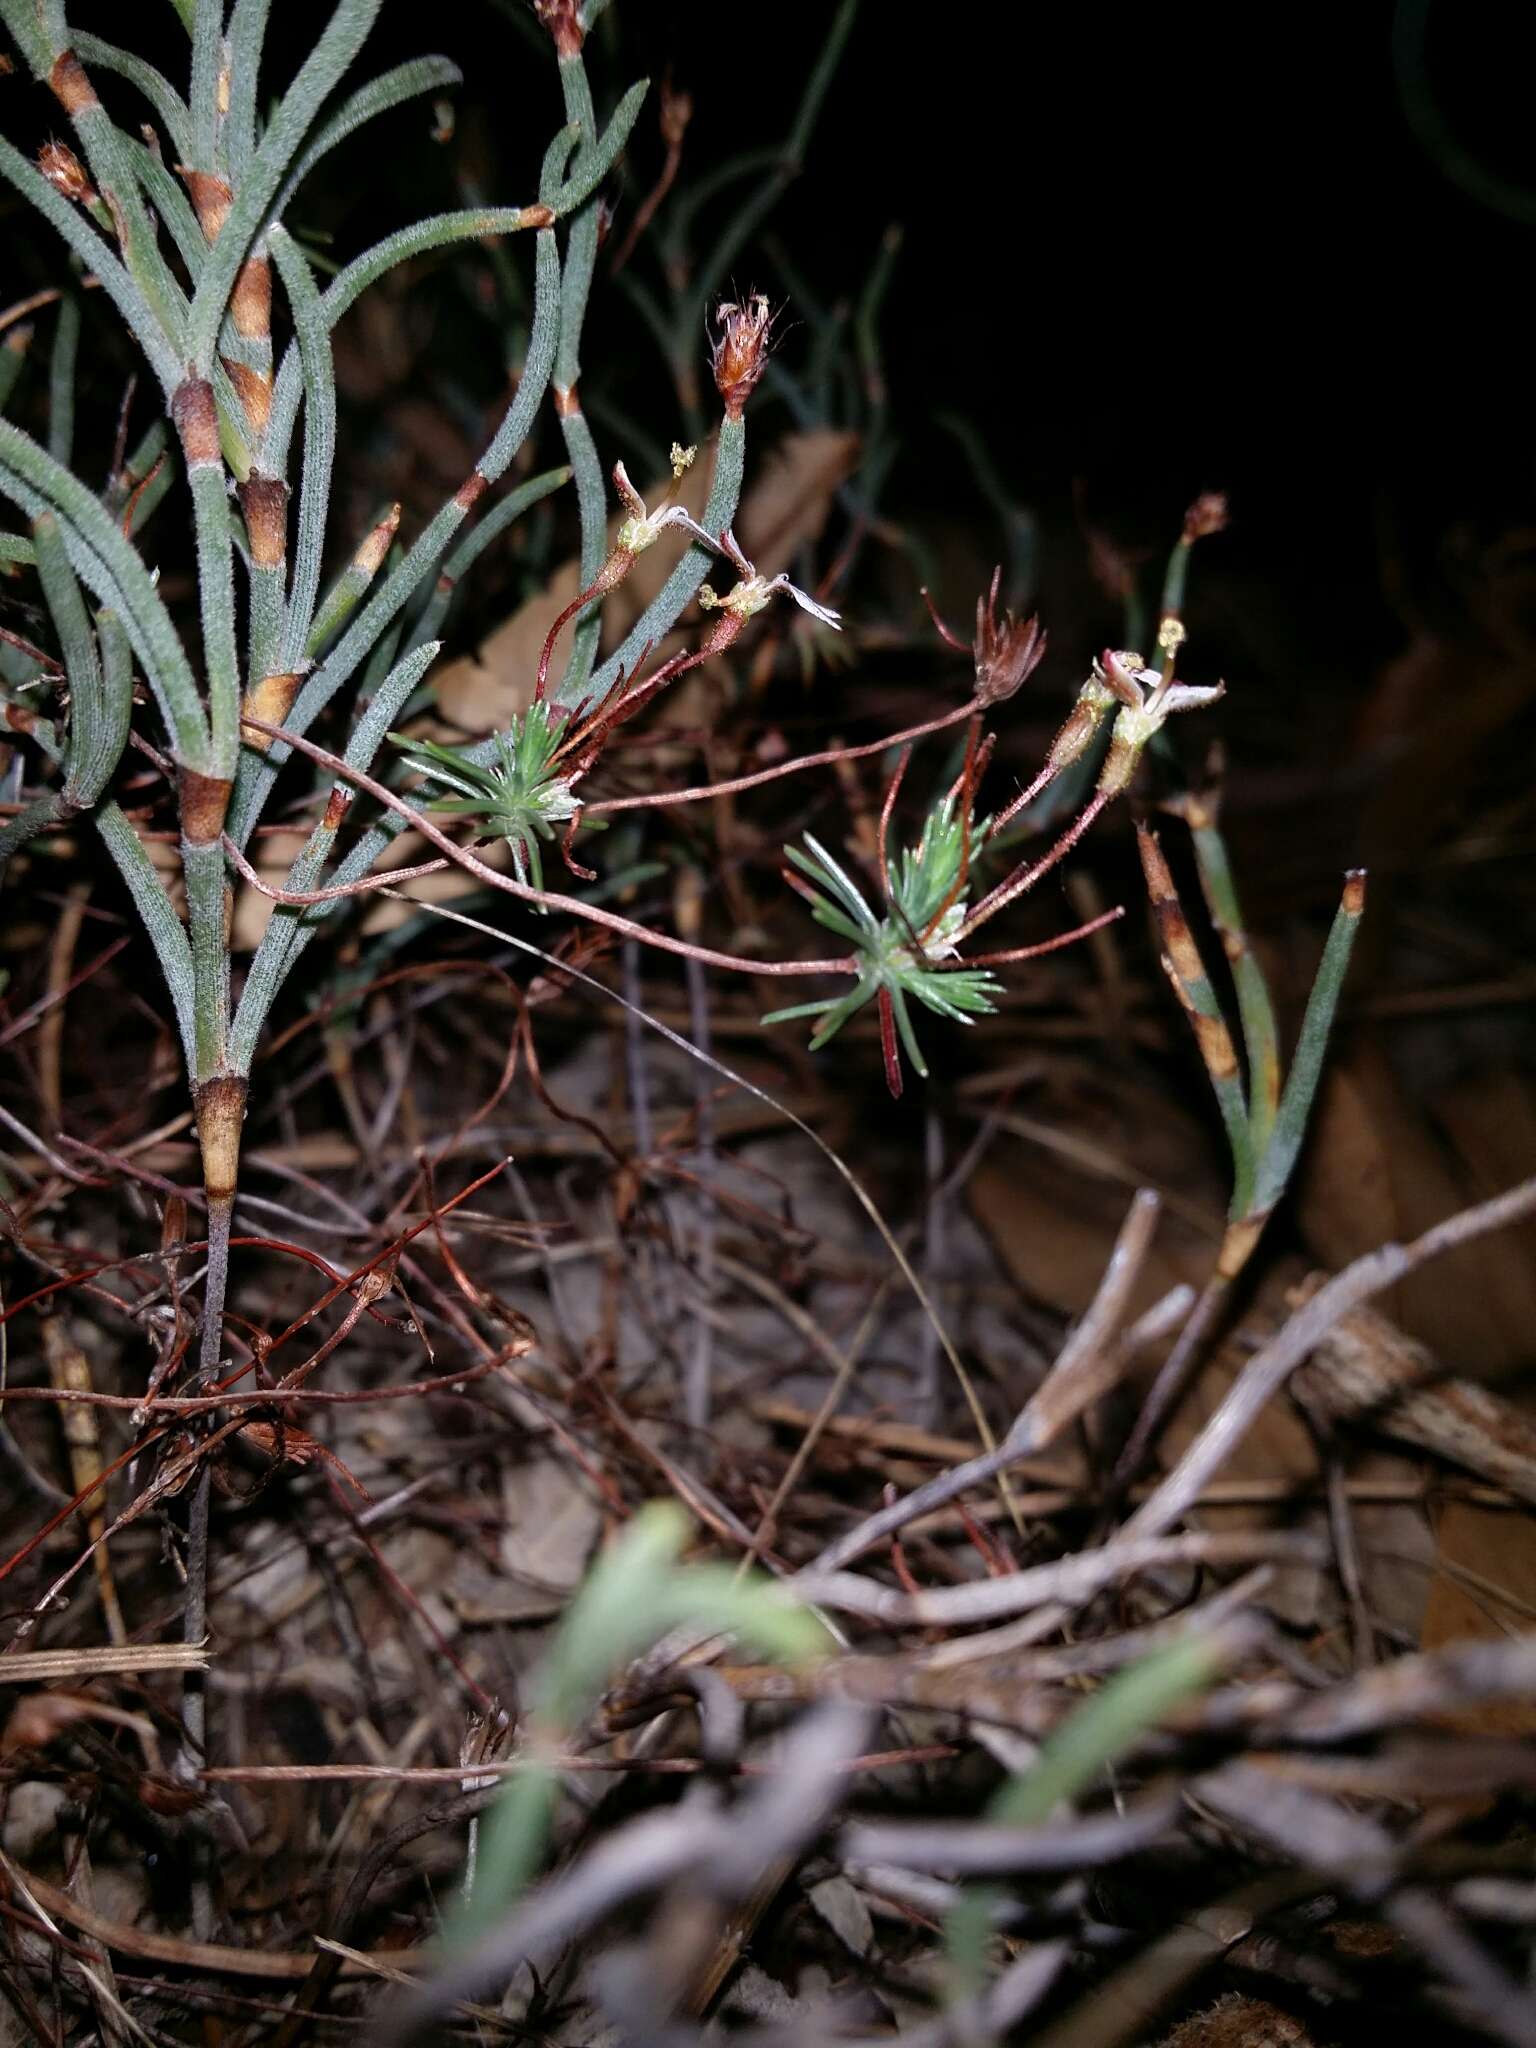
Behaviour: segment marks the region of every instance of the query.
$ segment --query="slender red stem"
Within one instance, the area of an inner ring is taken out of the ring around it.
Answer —
[[[1013,875],[1001,882],[978,904],[954,936],[957,944],[982,924],[1035,885],[1039,879],[1066,856],[1084,835],[1110,800],[1113,792],[1097,791],[1084,810],[1044,857],[1033,866],[1015,870]]]
[[[1124,905],[1118,905],[1080,926],[1048,940],[1028,946],[968,957],[961,964],[967,968],[992,967],[1029,960],[1054,952],[1083,939],[1124,916]]]
[[[334,774],[360,788],[406,820],[454,862],[483,883],[522,901],[563,912],[656,948],[730,971],[776,977],[858,972],[858,963],[852,955],[812,960],[758,961],[709,949],[656,931],[602,907],[563,894],[536,889],[503,875],[454,842],[424,814],[367,773],[304,737],[247,714],[242,719],[243,726],[286,743]],[[283,893],[267,888],[263,891],[282,901]]]
[[[798,772],[885,753],[891,748],[947,728],[972,715],[975,707],[969,702],[937,717],[877,740],[800,757],[724,782],[648,794],[595,801],[585,807],[590,816],[647,807],[665,807],[737,794]]]
[[[900,1099],[904,1090],[892,1000],[888,988],[879,989],[877,1003],[883,1061],[888,1088],[893,1099]]]
[[[1059,771],[1056,767],[1048,762],[1030,785],[1010,802],[993,820],[989,832],[989,838],[1001,831],[1053,781]]]

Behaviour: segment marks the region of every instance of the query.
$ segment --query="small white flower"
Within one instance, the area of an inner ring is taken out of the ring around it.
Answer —
[[[1170,680],[1172,674],[1142,665],[1138,655],[1106,651],[1100,662],[1095,663],[1094,680],[1103,684],[1123,707],[1116,722],[1127,742],[1140,747],[1158,731],[1170,714],[1202,707],[1219,700],[1224,694],[1224,686],[1196,686]]]
[[[615,487],[629,514],[616,531],[616,548],[631,555],[637,555],[650,547],[664,530],[674,525],[699,531],[682,506],[670,501],[697,450],[692,447],[685,449],[674,442],[672,450],[673,481],[666,496],[653,515],[629,478],[622,460],[615,464],[613,475]]]
[[[1224,695],[1224,685],[1196,686],[1172,681],[1172,667],[1162,671],[1144,666],[1140,655],[1107,650],[1095,664],[1089,686],[1101,688],[1119,706],[1112,726],[1110,747],[1099,779],[1099,790],[1113,795],[1127,787],[1144,748],[1172,713],[1209,706]]]
[[[831,629],[841,630],[840,613],[817,602],[782,572],[771,579],[761,576],[747,559],[730,529],[717,540],[684,513],[682,521],[696,537],[728,557],[741,579],[722,599],[707,584],[697,593],[702,609],[718,609],[745,620],[762,611],[780,591],[788,594],[798,607]]]

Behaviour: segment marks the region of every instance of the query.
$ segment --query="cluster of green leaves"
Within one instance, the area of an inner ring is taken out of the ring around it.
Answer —
[[[878,915],[843,866],[810,834],[805,835],[805,849],[786,847],[786,858],[806,881],[797,885],[817,922],[849,942],[858,964],[853,987],[843,995],[779,1010],[762,1019],[765,1024],[810,1017],[819,1019],[811,1040],[812,1050],[822,1047],[871,1000],[889,1009],[913,1068],[926,1079],[928,1071],[908,1009],[909,998],[951,1021],[966,1023],[993,1011],[1000,984],[989,971],[957,965],[955,936],[964,921],[968,875],[986,839],[986,824],[975,825],[952,794],[931,807],[919,839],[887,862],[885,912]]]
[[[560,771],[560,754],[570,720],[564,711],[547,703],[536,703],[493,736],[493,757],[480,761],[461,751],[396,733],[389,735],[409,761],[431,779],[458,794],[435,800],[427,807],[435,812],[475,818],[484,832],[507,840],[518,881],[540,890],[544,886],[540,841],[552,842],[581,808],[571,782]]]
[[[345,748],[349,767],[363,770],[429,669],[444,608],[473,559],[521,513],[572,477],[566,466],[524,483],[470,521],[470,508],[510,467],[534,430],[560,350],[570,356],[585,308],[586,245],[597,229],[596,192],[629,135],[647,87],[633,85],[602,125],[585,90],[579,53],[558,65],[566,118],[545,156],[536,206],[463,208],[414,223],[348,262],[323,289],[283,219],[304,178],[369,120],[458,82],[456,67],[439,56],[408,61],[347,92],[342,81],[372,31],[381,0],[338,0],[296,75],[281,89],[262,73],[270,0],[187,0],[191,68],[186,92],[133,52],[74,28],[63,5],[0,0],[0,20],[38,81],[69,77],[77,190],[111,197],[73,201],[10,143],[0,138],[0,174],[60,233],[78,273],[94,276],[155,374],[166,411],[183,420],[189,394],[211,387],[223,460],[181,465],[196,538],[200,629],[195,656],[133,538],[177,473],[163,419],[126,466],[134,488],[125,519],[117,478],[102,497],[70,468],[79,298],[65,297],[49,383],[47,444],[0,418],[0,489],[33,523],[32,533],[0,536],[0,560],[40,567],[38,522],[56,526],[68,570],[120,628],[157,707],[177,773],[233,786],[225,828],[238,846],[248,843],[290,750],[283,740],[242,746],[241,702],[295,677],[298,691],[279,718],[286,734],[302,735],[356,676],[368,705]],[[330,333],[361,294],[390,269],[437,247],[525,230],[535,234],[533,315],[511,405],[476,463],[476,488],[449,499],[408,548],[361,548],[325,596],[320,583],[332,509],[337,412]],[[65,742],[55,748],[65,787],[26,806],[5,850],[71,809],[89,809],[140,910],[164,968],[193,1082],[245,1071],[271,1002],[327,912],[275,914],[234,1006],[224,915],[227,869],[217,838],[184,836],[188,921],[174,917],[137,834],[111,804],[99,733],[73,759]],[[296,890],[364,874],[399,826],[380,819],[338,859],[335,824],[318,824],[288,881]],[[53,615],[69,697],[83,711],[94,702],[90,650],[57,564],[44,596]],[[284,351],[230,305],[243,264],[269,259],[286,302],[292,337]],[[140,92],[158,126],[149,145],[96,94],[90,77],[104,71]],[[167,161],[231,195],[211,240]],[[268,522],[281,505],[275,548],[254,549],[246,524],[261,493]],[[740,476],[738,447],[721,480],[729,518]],[[21,355],[6,349],[0,403],[10,394]],[[582,245],[563,263],[555,229],[563,223]],[[664,632],[692,586],[646,628]],[[601,502],[583,506],[584,527],[602,522]],[[32,726],[45,757],[46,723]]]

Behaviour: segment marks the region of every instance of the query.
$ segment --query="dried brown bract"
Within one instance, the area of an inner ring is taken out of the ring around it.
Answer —
[[[1002,570],[996,568],[986,599],[978,597],[973,651],[976,679],[975,702],[986,708],[1011,698],[1039,664],[1046,649],[1047,637],[1035,614],[1022,620],[1005,608],[999,617],[997,604]]]
[[[67,145],[51,140],[38,152],[37,168],[57,192],[73,203],[84,205],[94,200],[97,195],[78,157]]]

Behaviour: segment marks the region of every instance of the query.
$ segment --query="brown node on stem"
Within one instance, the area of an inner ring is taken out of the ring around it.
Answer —
[[[264,675],[247,691],[242,708],[242,713],[272,725],[281,725],[298,692],[301,678],[297,671]],[[262,752],[266,752],[272,743],[272,735],[256,728],[243,728],[245,743]]]
[[[50,72],[49,83],[59,101],[73,119],[89,112],[100,103],[89,78],[73,50],[64,50],[55,61]]]
[[[183,837],[194,845],[207,845],[217,841],[223,832],[232,784],[228,778],[208,775],[182,764],[177,771],[178,796]]]
[[[1341,907],[1346,914],[1355,917],[1362,916],[1366,905],[1367,869],[1347,870],[1342,898]]]
[[[253,561],[258,568],[269,569],[282,565],[286,551],[286,511],[288,486],[279,479],[253,475],[237,487]]]
[[[557,416],[563,419],[579,414],[581,410],[578,388],[575,384],[568,388],[563,388],[557,385],[553,387],[554,406]]]
[[[231,187],[216,175],[185,165],[175,165],[175,170],[187,186],[189,197],[207,242],[211,244],[216,241],[231,207],[233,195]]]
[[[375,575],[385,560],[400,523],[402,506],[397,500],[364,538],[355,552],[351,566],[361,574],[370,578]]]
[[[1136,826],[1138,845],[1150,899],[1159,924],[1165,948],[1175,970],[1183,980],[1197,982],[1205,978],[1204,966],[1184,916],[1168,866],[1156,834],[1138,819]]]
[[[554,225],[556,216],[552,208],[541,202],[520,209],[520,226],[529,228],[544,229]]]
[[[1213,829],[1217,824],[1219,812],[1219,791],[1214,783],[1204,791],[1192,789],[1176,793],[1162,801],[1160,808],[1169,814],[1180,818],[1193,833]]]
[[[322,819],[322,828],[328,832],[334,833],[339,829],[350,807],[353,793],[343,785],[335,784],[330,792]]]
[[[193,377],[183,381],[173,394],[171,410],[189,469],[220,464],[221,458],[216,403],[211,384],[207,380]]]
[[[272,399],[272,376],[232,358],[221,358],[246,417],[247,423],[254,437],[259,440],[264,436],[270,415]]]
[[[264,339],[270,335],[271,297],[271,268],[268,260],[261,256],[251,256],[241,265],[231,297],[230,308],[236,331],[246,339]]]
[[[227,1202],[233,1198],[237,1185],[241,1135],[247,1090],[246,1080],[240,1075],[222,1074],[196,1085],[195,1109],[205,1188],[210,1201]]]
[[[1219,1251],[1215,1271],[1217,1279],[1230,1283],[1239,1278],[1257,1246],[1272,1210],[1267,1209],[1261,1213],[1227,1224]]]
[[[67,145],[50,139],[38,153],[37,168],[53,188],[72,203],[85,205],[96,199],[97,195],[78,157]]]
[[[454,503],[462,512],[468,512],[477,502],[488,486],[488,479],[476,468],[471,472],[454,496]]]

